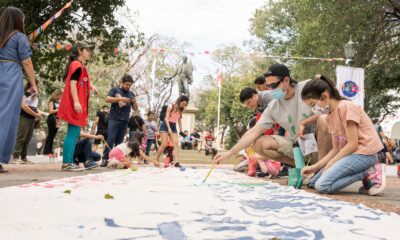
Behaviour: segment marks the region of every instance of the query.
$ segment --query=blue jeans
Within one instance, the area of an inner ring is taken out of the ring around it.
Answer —
[[[145,154],[147,156],[149,156],[152,144],[155,143],[155,139],[147,139],[146,143],[146,147]]]
[[[74,154],[74,159],[75,163],[79,164],[80,162],[84,163],[87,161],[98,161],[101,159],[101,155],[99,153],[95,152],[92,151],[92,141],[89,139],[80,139],[76,144]]]
[[[107,138],[107,143],[108,145],[111,149],[107,147],[105,147],[103,154],[103,159],[108,159],[109,157],[109,153],[112,148],[122,143],[126,134],[126,133],[128,126],[128,122],[124,121],[116,120],[110,120],[108,121]]]
[[[332,166],[322,175],[323,168],[311,179],[309,185],[319,192],[322,193],[332,194],[346,187],[355,182],[362,180],[365,176],[369,168],[375,165],[377,159],[375,155],[369,155],[351,154],[339,160]]]

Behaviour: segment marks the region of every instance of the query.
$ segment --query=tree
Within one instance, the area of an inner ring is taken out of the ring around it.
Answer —
[[[251,31],[260,41],[258,48],[268,53],[291,56],[343,57],[343,47],[350,37],[356,42],[356,55],[354,59],[354,66],[366,68],[366,75],[365,90],[366,94],[365,107],[371,117],[378,117],[388,112],[392,113],[400,107],[396,97],[399,86],[400,75],[395,75],[387,70],[399,63],[399,11],[398,1],[376,0],[365,0],[347,1],[343,0],[333,1],[307,0],[284,0],[280,1],[270,1],[270,4],[257,9],[251,21]],[[334,79],[336,63],[332,62],[287,61],[288,65],[292,68],[294,77],[300,79],[307,79],[312,77],[317,73],[324,73]],[[377,75],[378,69],[382,69],[381,73],[386,75]],[[390,90],[394,91],[394,94],[384,94]]]
[[[125,47],[136,47],[142,45],[143,41],[143,33],[137,31],[132,33],[127,32],[126,27],[119,23],[115,17],[115,13],[124,6],[126,0],[103,0],[101,1],[85,0],[74,1],[70,8],[66,9],[62,15],[42,33],[33,42],[45,44],[53,44],[57,42],[73,43],[77,40],[84,40],[95,45],[98,51],[97,55],[106,60],[114,55],[114,49],[118,47],[123,39],[125,39]],[[42,80],[41,87],[49,92],[53,90],[53,82],[57,80],[61,82],[61,78],[69,52],[65,50],[43,49],[33,49],[33,54],[32,58],[35,68]],[[2,0],[2,6],[14,6],[19,8],[25,13],[25,29],[28,35],[51,17],[70,0],[38,0],[34,1],[26,0]],[[127,24],[133,24],[128,19]]]
[[[223,74],[223,84],[221,92],[221,127],[223,131],[223,136],[227,130],[226,148],[229,148],[233,146],[243,133],[246,128],[247,124],[253,115],[253,111],[246,108],[239,102],[239,92],[245,87],[252,86],[254,79],[260,71],[254,64],[253,60],[241,54],[241,50],[236,46],[224,46],[213,53],[213,60],[216,66],[221,66]],[[199,109],[197,117],[200,123],[199,126],[201,128],[216,129],[218,94],[217,82],[216,78],[217,72],[214,72],[205,77],[204,81],[209,84],[204,84],[211,87],[201,90],[196,98],[196,105]]]

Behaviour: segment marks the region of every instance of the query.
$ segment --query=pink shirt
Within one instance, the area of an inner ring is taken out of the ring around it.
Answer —
[[[358,147],[354,153],[355,154],[372,155],[378,153],[383,147],[378,135],[370,119],[362,108],[354,103],[350,101],[345,100],[341,100],[339,103],[337,108],[327,116],[327,120],[329,132],[332,134],[332,138],[339,143],[339,147],[342,148],[346,145],[347,141],[345,131],[345,127],[347,127],[347,121],[352,121],[356,123],[358,128]]]
[[[172,105],[172,109],[169,117],[168,120],[170,122],[176,123],[181,116],[181,114],[178,110],[178,112],[174,112],[173,109],[174,109],[174,105]]]

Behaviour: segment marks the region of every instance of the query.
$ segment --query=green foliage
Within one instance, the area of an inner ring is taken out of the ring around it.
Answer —
[[[51,24],[34,42],[46,44],[53,44],[58,41],[72,44],[77,40],[84,40],[95,45],[98,50],[96,54],[100,55],[105,60],[114,57],[114,48],[118,47],[123,39],[126,39],[126,45],[133,47],[143,44],[143,33],[128,34],[124,26],[120,25],[115,16],[115,12],[125,4],[125,0],[104,0],[100,1],[86,0],[73,1],[72,6],[64,11],[62,15]],[[41,90],[50,93],[57,87],[57,81],[62,83],[62,74],[69,54],[66,50],[44,49],[33,49],[33,54],[32,58],[36,72],[41,76]],[[14,6],[19,8],[25,13],[25,29],[27,34],[32,32],[50,18],[70,0],[37,0],[33,1],[29,0],[2,0],[2,6]]]
[[[372,116],[376,117],[387,112],[393,113],[399,108],[396,97],[400,78],[389,70],[399,63],[399,47],[400,17],[393,1],[379,0],[358,0],[352,1],[340,0],[336,1],[306,0],[284,0],[280,1],[270,1],[268,5],[257,9],[251,21],[251,31],[260,41],[259,48],[269,53],[286,56],[312,56],[329,58],[334,57],[344,57],[344,44],[349,41],[350,35],[356,44],[356,53],[353,66],[366,68],[366,99],[365,104],[367,112]],[[334,79],[337,62],[319,62],[303,60],[304,61],[289,61],[285,62],[291,67],[294,77],[301,80],[310,78],[319,73],[323,73]],[[386,94],[389,89],[395,90],[393,94]],[[380,70],[381,74],[377,74]]]
[[[221,127],[227,135],[225,143],[225,147],[230,148],[236,143],[245,129],[249,120],[251,119],[253,112],[242,105],[239,100],[239,92],[245,87],[252,86],[254,80],[257,75],[254,70],[253,62],[240,54],[240,48],[233,46],[226,46],[216,51],[213,58],[217,66],[221,66],[223,74],[223,83],[221,91]],[[197,114],[197,118],[199,122],[197,127],[201,129],[209,129],[213,130],[217,127],[218,97],[218,90],[216,76],[216,72],[206,77],[203,81],[208,81],[210,88],[202,90],[197,96],[196,105],[199,110]]]

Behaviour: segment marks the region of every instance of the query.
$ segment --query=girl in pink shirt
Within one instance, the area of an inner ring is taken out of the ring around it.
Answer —
[[[386,182],[386,178],[384,170],[384,165],[377,163],[377,154],[383,147],[371,120],[360,106],[340,96],[332,81],[321,75],[317,75],[315,79],[307,83],[302,90],[302,98],[304,102],[312,107],[312,111],[316,114],[327,114],[328,127],[332,137],[333,148],[325,157],[315,164],[302,169],[302,174],[308,175],[316,172],[309,185],[322,193],[332,194],[357,181],[363,181],[363,187],[360,188],[359,192],[371,195],[376,195],[384,190]]]
[[[156,161],[159,161],[160,158],[168,144],[168,139],[171,139],[174,146],[173,154],[175,163],[174,166],[176,167],[180,167],[178,156],[178,133],[176,124],[178,123],[180,132],[182,130],[181,119],[181,115],[187,106],[189,101],[188,97],[184,95],[181,95],[174,104],[169,105],[166,111],[166,115],[161,124],[159,130],[161,138],[161,144],[158,150],[157,155]]]

